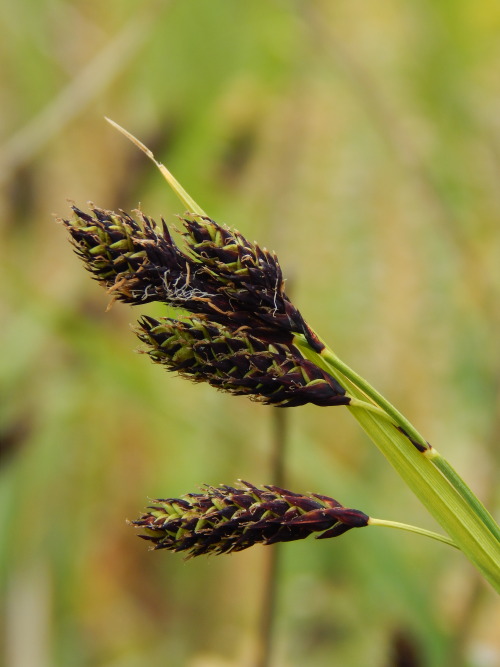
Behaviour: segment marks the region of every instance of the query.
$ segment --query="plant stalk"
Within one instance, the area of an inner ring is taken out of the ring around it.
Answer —
[[[481,504],[477,497],[473,506],[437,468],[425,454],[430,445],[422,454],[407,437],[385,418],[375,412],[366,410],[358,406],[347,406],[350,411],[368,435],[410,488],[448,534],[454,543],[475,565],[496,590],[500,592],[500,542],[483,520],[477,509]],[[351,372],[347,380],[334,361],[338,358],[316,352],[311,348],[303,336],[297,335],[294,342],[305,356],[328,372],[347,388],[351,395],[363,401],[368,396],[381,396],[363,379],[361,389],[355,383],[359,376]],[[413,437],[417,430],[403,417],[404,431]],[[391,418],[400,414],[392,411]]]
[[[457,545],[450,538],[426,529],[411,525],[398,522],[370,517],[368,521],[368,525],[394,528],[425,536],[453,547],[457,548]]]
[[[465,482],[458,474],[447,460],[424,439],[415,428],[397,409],[365,380],[343,362],[326,346],[321,354],[328,364],[341,372],[343,376],[347,379],[368,397],[372,399],[378,408],[386,413],[386,418],[392,419],[412,440],[417,447],[422,450],[424,454],[446,478],[454,488],[458,491],[496,538],[500,541],[500,528],[494,519]],[[374,408],[366,408],[375,412]]]

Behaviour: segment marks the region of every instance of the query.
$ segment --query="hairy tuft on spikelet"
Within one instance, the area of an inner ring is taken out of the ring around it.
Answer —
[[[189,557],[205,554],[220,554],[243,550],[259,543],[266,545],[303,539],[314,533],[320,533],[316,538],[321,539],[338,536],[351,529],[368,525],[369,517],[361,511],[344,507],[333,498],[317,494],[300,494],[271,485],[260,488],[242,480],[237,488],[224,485],[219,487],[207,486],[199,493],[190,493],[181,497],[155,500],[144,514],[131,524],[143,531],[139,536],[153,543],[153,549],[166,549],[177,552],[182,551],[187,553]]]
[[[290,341],[297,332],[306,336],[316,350],[323,347],[285,293],[282,272],[276,256],[256,244],[248,242],[242,235],[208,218],[193,215],[183,219],[187,252],[183,252],[175,243],[164,220],[160,229],[153,220],[139,211],[139,222],[123,211],[115,212],[93,207],[90,213],[86,213],[74,206],[72,219],[62,219],[70,234],[77,253],[94,277],[120,300],[133,305],[155,301],[182,308],[200,317],[223,324],[234,329],[244,326],[268,330],[268,335]]]

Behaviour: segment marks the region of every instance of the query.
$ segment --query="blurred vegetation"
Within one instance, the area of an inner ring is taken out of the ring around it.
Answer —
[[[390,398],[462,473],[474,490],[498,516],[499,431],[500,213],[500,6],[491,0],[340,2],[187,0],[82,2],[21,0],[1,5],[3,78],[0,90],[2,151],[1,253],[0,554],[1,661],[9,667],[186,665],[196,667],[254,664],[266,547],[226,557],[183,561],[179,555],[149,552],[124,520],[137,517],[148,498],[195,491],[201,483],[232,483],[238,478],[269,484],[273,410],[166,374],[133,351],[138,344],[129,326],[141,313],[118,304],[106,313],[108,297],[85,273],[51,214],[67,215],[67,200],[129,210],[140,205],[147,214],[173,222],[182,209],[150,162],[102,119],[107,114],[148,144],[210,215],[277,251],[299,309],[343,358]],[[379,529],[351,533],[339,540],[291,544],[282,549],[273,666],[494,666],[500,664],[500,605],[459,552],[420,538]],[[307,407],[288,411],[287,486],[326,494],[370,514],[434,528],[433,522],[344,410]],[[150,305],[141,312],[162,313]]]

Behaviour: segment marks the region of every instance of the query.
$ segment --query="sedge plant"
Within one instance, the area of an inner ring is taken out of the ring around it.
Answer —
[[[495,590],[500,591],[500,527],[452,466],[395,407],[334,353],[302,316],[285,292],[283,275],[277,256],[210,218],[144,145],[113,121],[109,121],[152,159],[189,212],[181,217],[185,248],[176,245],[164,220],[160,225],[139,211],[135,218],[122,211],[114,212],[92,206],[87,213],[73,206],[73,218],[63,220],[77,253],[92,276],[116,299],[134,306],[157,301],[179,310],[178,318],[141,318],[135,331],[152,361],[196,382],[206,382],[220,390],[285,409],[306,404],[346,407],[378,448],[445,531],[445,535],[401,523],[374,518],[358,510],[346,508],[332,498],[316,494],[304,495],[274,486],[259,488],[245,481],[236,486],[205,487],[199,492],[155,501],[134,524],[154,548],[185,552],[188,556],[239,551],[258,543],[267,544],[302,539],[315,532],[319,538],[335,537],[355,527],[384,526],[419,533],[460,549]]]

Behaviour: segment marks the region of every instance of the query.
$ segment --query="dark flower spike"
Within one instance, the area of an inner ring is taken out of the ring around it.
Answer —
[[[281,269],[275,255],[250,243],[240,234],[219,225],[208,218],[193,216],[184,220],[189,254],[182,252],[175,243],[164,221],[161,230],[152,219],[139,212],[140,221],[121,211],[117,213],[93,207],[90,215],[73,206],[73,220],[61,220],[71,235],[76,251],[94,277],[119,300],[134,305],[155,301],[182,308],[200,317],[236,329],[243,326],[262,331],[268,339],[291,343],[295,333],[303,333],[314,349],[321,350],[323,346],[317,339],[286,295]]]
[[[182,497],[156,500],[141,517],[131,524],[143,530],[140,537],[153,543],[153,549],[166,549],[177,552],[184,551],[190,557],[205,554],[220,554],[243,550],[258,543],[266,545],[303,539],[316,532],[322,533],[317,538],[338,536],[352,528],[367,526],[370,518],[361,511],[344,507],[333,498],[316,494],[302,495],[271,485],[260,488],[242,480],[239,488],[205,486],[202,493],[187,494]]]
[[[258,401],[280,407],[292,407],[310,403],[321,406],[346,405],[352,401],[336,380],[316,365],[302,357],[295,348],[279,343],[269,343],[244,330],[234,332],[218,324],[195,319],[188,319],[181,321],[164,318],[159,321],[146,316],[140,322],[139,337],[147,346],[145,351],[154,361],[195,381],[205,381],[221,390],[237,395],[246,395]]]

